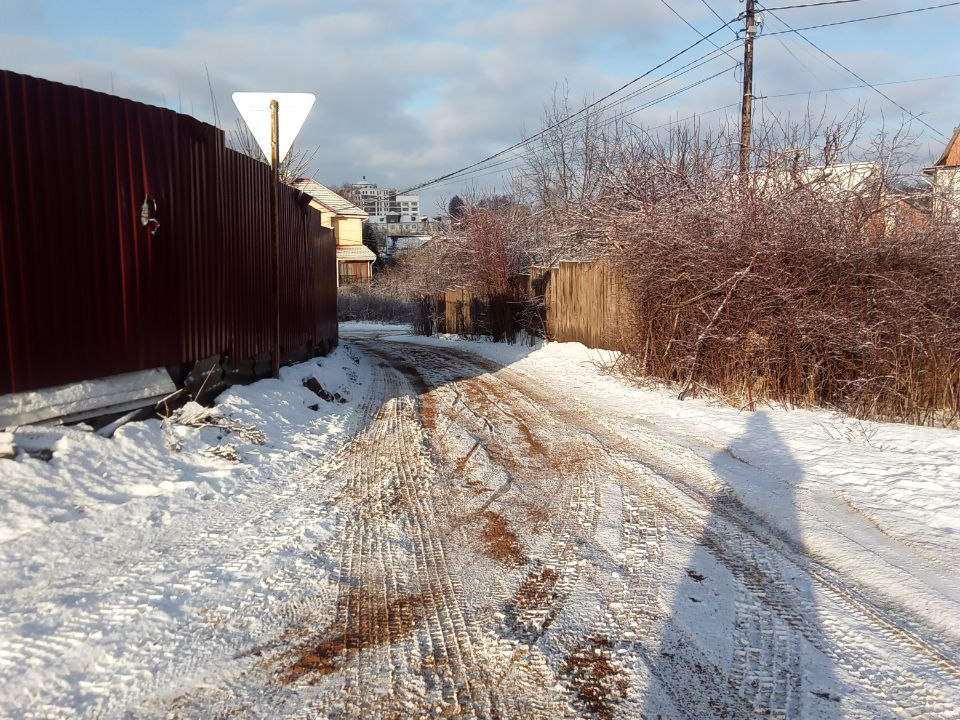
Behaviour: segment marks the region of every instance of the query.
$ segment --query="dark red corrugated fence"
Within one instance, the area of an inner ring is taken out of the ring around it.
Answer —
[[[272,297],[269,204],[270,171],[266,165],[224,147],[223,131],[190,117],[104,94],[0,70],[0,368],[0,395],[151,367],[175,365],[224,352],[235,359],[263,356],[272,349]],[[320,214],[306,206],[308,198],[291,188],[281,187],[279,205],[281,248],[281,345],[285,355],[322,350],[336,344],[335,246],[331,231],[320,226]],[[156,200],[159,227],[155,235],[141,225],[141,206],[148,195]]]

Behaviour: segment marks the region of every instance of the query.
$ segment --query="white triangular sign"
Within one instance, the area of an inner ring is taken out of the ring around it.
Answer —
[[[256,92],[235,92],[232,96],[234,103],[269,164],[271,157],[271,117],[270,106],[272,100],[278,100],[278,145],[280,162],[284,159],[306,119],[315,102],[315,95],[310,93]]]

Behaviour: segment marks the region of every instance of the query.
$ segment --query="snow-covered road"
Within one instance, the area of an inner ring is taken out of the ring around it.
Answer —
[[[536,350],[400,336],[383,330],[352,328],[332,357],[286,369],[283,378],[227,392],[213,416],[183,414],[179,423],[138,423],[122,428],[114,440],[87,440],[79,430],[56,439],[53,460],[0,461],[4,507],[0,558],[0,717],[289,717],[960,718],[960,519],[960,444],[954,431],[858,424],[827,414],[772,410],[742,413],[635,388],[599,372],[579,345]],[[300,384],[311,373],[351,402],[323,404]],[[81,496],[88,510],[63,515]]]

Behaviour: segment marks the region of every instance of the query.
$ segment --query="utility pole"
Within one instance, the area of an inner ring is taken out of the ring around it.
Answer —
[[[755,0],[746,0],[743,75],[743,83],[740,154],[740,172],[743,177],[748,173],[750,165],[750,153],[752,122],[753,49],[754,37],[756,33],[755,12]]]
[[[271,127],[271,200],[270,204],[273,264],[273,318],[274,322],[272,364],[272,374],[273,378],[279,378],[280,350],[280,268],[279,245],[278,208],[279,166],[279,128],[278,117],[279,103],[276,99],[270,101]]]

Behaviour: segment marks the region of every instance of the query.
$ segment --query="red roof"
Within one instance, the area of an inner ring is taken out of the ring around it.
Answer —
[[[951,166],[960,166],[960,125],[955,130],[952,137],[938,161],[935,163],[934,167]]]

